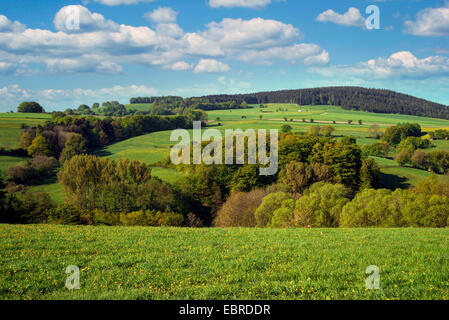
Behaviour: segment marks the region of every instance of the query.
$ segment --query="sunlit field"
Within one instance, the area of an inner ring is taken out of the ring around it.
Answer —
[[[22,226],[0,225],[0,249],[2,256],[0,267],[0,298],[5,299],[306,299],[448,299],[449,295],[449,229],[443,229],[274,229],[220,229],[89,227],[38,225]],[[80,267],[80,289],[71,291],[65,289],[66,269],[70,264]],[[365,270],[370,264],[380,267],[380,290],[367,290]]]

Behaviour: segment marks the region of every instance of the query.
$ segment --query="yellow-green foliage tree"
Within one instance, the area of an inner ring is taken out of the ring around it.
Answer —
[[[46,156],[52,156],[52,152],[50,144],[46,138],[40,135],[39,135],[35,137],[31,144],[28,148],[28,154],[31,156],[41,155]]]
[[[314,184],[310,189],[309,188],[301,198],[296,201],[294,214],[295,226],[300,227],[338,227],[339,223],[340,215],[344,206],[350,201],[349,198],[350,190],[344,186],[339,184],[335,185],[322,182]]]
[[[283,207],[283,203],[287,200],[292,199],[291,195],[284,192],[275,192],[277,193],[272,193],[266,196],[263,200],[261,204],[254,213],[257,227],[270,227],[273,221],[272,221],[275,211]]]
[[[35,134],[32,133],[34,132],[26,131],[22,133],[19,139],[19,147],[25,150],[29,149],[28,148],[32,143],[35,137]]]

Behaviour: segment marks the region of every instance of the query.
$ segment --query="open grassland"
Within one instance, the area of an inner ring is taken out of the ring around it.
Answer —
[[[40,184],[32,187],[33,192],[34,191],[40,191],[48,193],[53,201],[57,204],[62,204],[66,201],[65,200],[66,197],[61,185],[57,182],[57,178],[56,176],[45,180]]]
[[[21,162],[26,160],[28,158],[23,157],[13,156],[0,156],[0,172],[5,173],[8,168],[12,166],[16,165]]]
[[[262,113],[264,119],[271,119],[284,120],[284,117],[300,121],[304,118],[308,121],[313,118],[316,121],[330,122],[335,121],[347,124],[348,120],[353,120],[353,126],[358,124],[358,120],[362,120],[366,125],[377,124],[381,126],[395,125],[404,122],[418,123],[424,127],[432,128],[449,127],[449,120],[437,119],[422,117],[394,114],[385,114],[345,110],[337,106],[300,106],[293,104],[266,104],[267,108],[260,109],[257,105],[249,109],[225,110],[208,112],[209,118],[213,120],[219,117],[224,121],[229,120],[238,120],[241,116],[245,116],[249,119],[258,119]]]
[[[104,156],[115,160],[118,159],[130,159],[152,164],[163,160],[170,154],[170,149],[176,142],[170,142],[170,137],[171,131],[165,131],[163,132],[157,132],[133,138],[114,144],[96,152],[95,154],[99,156]],[[158,177],[164,181],[171,183],[173,183],[183,174],[175,170],[156,167],[152,168],[152,175]]]
[[[126,104],[125,107],[128,110],[147,111],[149,111],[153,104]]]
[[[390,159],[375,157],[373,157],[381,168],[381,186],[385,188],[389,188],[393,189],[400,188],[407,188],[412,186],[416,186],[419,182],[424,180],[431,176],[431,173],[426,171],[408,167],[402,167],[395,161]],[[443,175],[437,175],[438,179],[444,182],[449,183],[449,176]]]
[[[25,124],[29,126],[37,126],[38,124],[42,124],[47,120],[51,118],[51,115],[45,114],[32,114],[10,113],[0,113],[0,147],[10,148],[14,148],[18,147],[19,138],[21,133],[21,125]]]
[[[0,298],[5,299],[296,299],[449,299],[449,229],[204,229],[170,228],[84,227],[41,225],[22,226],[0,225],[0,250],[2,254],[0,265]],[[80,266],[80,290],[69,291],[65,287],[66,275],[65,270],[68,265]],[[367,291],[365,269],[372,264],[380,268],[380,290]]]

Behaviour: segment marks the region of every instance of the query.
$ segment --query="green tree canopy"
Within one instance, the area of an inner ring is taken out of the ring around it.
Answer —
[[[18,112],[23,113],[44,113],[45,111],[44,109],[39,103],[35,102],[22,102],[18,107]]]

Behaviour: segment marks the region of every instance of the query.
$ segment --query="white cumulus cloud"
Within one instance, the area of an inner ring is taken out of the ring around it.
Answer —
[[[114,31],[119,30],[119,25],[111,20],[106,20],[103,15],[96,13],[92,13],[85,7],[78,5],[68,5],[59,10],[54,19],[54,23],[56,30],[68,33],[73,32],[89,32],[101,30]]]
[[[423,10],[418,13],[416,21],[412,21],[410,20],[405,22],[405,32],[411,34],[419,36],[449,36],[449,5],[439,8],[427,8]]]
[[[3,32],[20,32],[26,29],[26,26],[16,21],[13,22],[9,20],[6,16],[2,15],[0,15],[0,33]]]
[[[209,5],[213,8],[217,8],[222,7],[227,8],[240,7],[244,7],[254,9],[258,9],[263,8],[272,2],[270,1],[272,0],[209,0]]]
[[[344,14],[340,14],[331,9],[321,13],[317,16],[316,20],[320,22],[328,22],[344,26],[350,26],[361,27],[365,26],[365,20],[358,8],[351,7]]]
[[[183,61],[179,61],[175,63],[174,64],[165,66],[166,69],[168,69],[176,71],[181,71],[188,70],[192,69],[192,65],[187,63],[188,62]]]
[[[325,67],[313,67],[308,70],[318,73],[324,76],[331,77],[345,76],[366,79],[422,79],[449,76],[449,58],[441,56],[431,56],[420,59],[408,51],[402,51],[393,54],[387,58],[381,57],[353,65],[341,65]]]
[[[178,12],[174,11],[172,8],[166,7],[160,7],[158,8],[145,14],[145,17],[156,23],[164,23],[175,22],[177,19]]]
[[[195,66],[194,73],[222,73],[227,72],[231,69],[228,65],[213,59],[201,59],[199,63]]]
[[[95,102],[107,101],[112,99],[124,102],[128,101],[131,96],[147,96],[156,95],[160,92],[157,89],[143,85],[116,86],[104,88],[92,89],[84,89],[80,88],[70,89],[51,89],[35,90],[25,89],[16,84],[13,84],[0,88],[0,95],[2,98],[0,105],[4,111],[9,111],[16,108],[20,102],[29,100],[36,101],[43,105],[48,110],[57,109],[62,110],[75,107],[83,103],[91,104]]]
[[[18,22],[13,22],[4,16],[0,16],[0,73],[7,74],[95,73],[112,74],[123,73],[123,64],[133,64],[158,67],[175,70],[193,70],[200,73],[215,69],[219,72],[231,67],[217,61],[225,58],[227,62],[234,60],[257,64],[268,64],[280,60],[308,65],[329,63],[329,54],[317,45],[310,43],[300,43],[301,31],[293,25],[270,19],[256,18],[247,20],[227,18],[217,22],[211,22],[198,31],[186,32],[176,23],[176,15],[168,8],[162,8],[165,13],[161,14],[160,8],[153,11],[154,26],[134,26],[117,23],[82,6],[64,6],[55,14],[54,23],[56,31],[28,28]],[[184,61],[191,61],[197,68],[189,67]],[[77,21],[79,21],[79,29],[72,29]],[[79,13],[79,19],[72,16]]]

